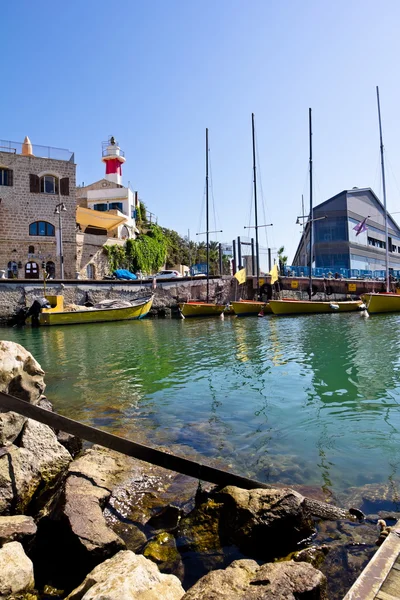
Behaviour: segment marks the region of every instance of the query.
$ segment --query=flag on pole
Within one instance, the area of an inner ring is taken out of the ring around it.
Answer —
[[[278,266],[279,265],[275,264],[274,265],[269,273],[271,277],[271,285],[275,283],[279,278],[279,271]]]
[[[237,280],[239,284],[242,284],[246,282],[246,269],[244,268],[240,270],[233,276],[237,279]]]
[[[367,229],[366,220],[370,217],[366,217],[363,221],[359,223],[353,228],[357,233],[356,232],[356,237],[361,233],[368,230]]]

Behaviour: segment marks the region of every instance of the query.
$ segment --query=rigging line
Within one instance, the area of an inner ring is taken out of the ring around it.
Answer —
[[[377,152],[377,157],[375,173],[374,182],[374,188],[372,189],[377,189],[377,186],[379,186],[378,189],[380,189],[381,166],[380,153],[380,151]]]
[[[262,176],[260,162],[259,157],[258,144],[257,133],[255,133],[256,158],[256,160],[258,168],[258,177],[260,190],[260,194],[262,203],[264,222],[265,224],[267,221],[265,203],[262,182]],[[268,228],[266,226],[264,229],[266,242],[268,248],[268,231],[267,233]]]
[[[213,188],[212,166],[211,163],[211,152],[209,148],[209,172],[211,196],[214,221],[214,230],[217,230],[217,221],[215,203]],[[218,242],[218,233],[215,233],[216,237],[216,238]]]
[[[400,196],[400,188],[396,177],[390,160],[389,159],[387,153],[385,152],[386,161],[388,164],[396,185],[398,191]]]
[[[204,184],[203,197],[201,205],[200,218],[199,222],[198,229],[199,232],[203,230],[204,226],[203,224],[204,210],[205,206],[206,186],[206,181]]]
[[[252,222],[253,206],[253,181],[251,177],[250,186],[250,207],[248,224],[249,230]]]

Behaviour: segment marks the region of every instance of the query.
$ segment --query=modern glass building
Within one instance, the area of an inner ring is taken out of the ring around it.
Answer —
[[[342,269],[356,269],[364,271],[384,270],[385,266],[385,251],[386,247],[385,230],[385,216],[384,207],[371,188],[355,188],[343,191],[314,208],[313,213],[313,218],[326,217],[313,223],[313,267],[328,269],[333,272],[338,272]],[[389,263],[389,267],[395,270],[400,270],[400,230],[392,217],[388,214]],[[292,266],[305,266],[309,265],[310,241],[310,222],[308,221],[293,260]],[[365,218],[366,230],[358,234],[354,229],[356,225],[362,223]]]

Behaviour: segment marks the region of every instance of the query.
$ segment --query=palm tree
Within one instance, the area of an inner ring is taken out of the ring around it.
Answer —
[[[288,257],[282,254],[285,252],[285,247],[283,246],[278,249],[278,254],[279,270],[281,274],[283,274],[287,263]]]

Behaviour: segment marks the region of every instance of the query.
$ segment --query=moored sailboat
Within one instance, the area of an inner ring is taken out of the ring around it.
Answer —
[[[253,178],[254,200],[255,226],[254,224],[256,241],[256,269],[257,281],[256,300],[242,300],[231,302],[232,309],[237,316],[262,316],[272,312],[267,302],[264,302],[259,299],[260,293],[260,269],[259,252],[258,231],[259,227],[258,223],[257,187],[256,172],[255,132],[254,113],[252,113],[252,144],[253,166]],[[260,227],[265,227],[269,225],[263,225]]]
[[[381,167],[382,175],[382,182],[384,206],[385,218],[385,240],[386,244],[385,261],[386,274],[385,278],[386,286],[386,293],[366,293],[361,296],[365,304],[367,309],[370,314],[379,313],[400,312],[400,295],[391,293],[389,282],[389,246],[388,223],[388,217],[386,201],[386,187],[384,161],[384,151],[381,120],[379,94],[378,85],[376,89],[377,93],[378,115],[379,120],[380,140]]]
[[[208,127],[206,130],[206,233],[206,250],[207,256],[206,260],[207,264],[206,285],[207,285],[206,298],[206,302],[196,301],[190,301],[183,303],[179,303],[179,309],[182,316],[186,318],[188,317],[205,316],[221,316],[224,312],[226,307],[225,304],[210,303],[209,298],[209,215],[209,167],[208,154],[209,150],[208,145]]]
[[[309,166],[310,188],[310,215],[309,217],[310,231],[309,280],[309,286],[308,290],[309,300],[304,301],[292,299],[270,300],[269,305],[273,313],[277,315],[307,314],[328,313],[356,311],[363,308],[363,304],[361,300],[353,301],[315,301],[311,300],[312,294],[312,273],[313,251],[313,221],[326,217],[313,218],[313,201],[312,158],[312,111],[309,107]]]

